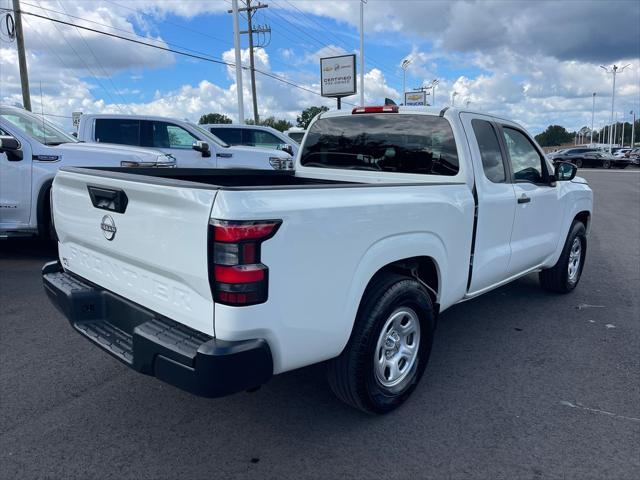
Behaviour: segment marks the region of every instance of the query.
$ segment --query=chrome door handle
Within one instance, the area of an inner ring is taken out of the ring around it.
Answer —
[[[530,203],[531,202],[531,198],[527,196],[527,195],[523,193],[520,198],[517,199],[517,203],[520,204]]]

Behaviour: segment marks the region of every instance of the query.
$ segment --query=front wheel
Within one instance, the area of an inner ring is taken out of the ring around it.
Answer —
[[[539,278],[541,286],[546,290],[557,293],[569,293],[576,287],[579,282],[586,258],[587,243],[586,234],[586,229],[583,223],[576,221],[573,224],[565,243],[563,250],[556,264],[551,268],[543,270],[539,273]]]
[[[581,168],[583,167],[583,163],[582,159],[577,159],[575,162],[575,164],[577,168]]]
[[[327,374],[329,383],[336,396],[346,403],[366,412],[377,414],[387,413],[401,405],[415,389],[425,369],[431,350],[435,325],[435,318],[431,300],[425,288],[416,279],[394,274],[385,274],[375,279],[367,289],[360,306],[350,340],[341,355],[328,363]]]
[[[607,160],[604,160],[602,164],[603,168],[608,169],[612,168],[611,167],[611,161]]]

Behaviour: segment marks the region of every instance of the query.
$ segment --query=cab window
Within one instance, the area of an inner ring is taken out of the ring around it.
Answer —
[[[238,128],[222,128],[210,127],[209,129],[211,133],[212,133],[222,140],[228,144],[233,145],[243,145],[243,140],[242,129]]]
[[[529,139],[521,132],[515,129],[508,127],[503,127],[503,134],[505,143],[509,156],[513,173],[513,177],[516,182],[545,183],[546,175],[546,171],[543,166],[543,159]]]
[[[157,148],[191,149],[194,142],[198,140],[185,129],[177,125],[166,122],[158,121],[143,121],[142,130],[142,146]]]
[[[279,138],[269,132],[261,130],[253,129],[249,129],[245,131],[245,144],[252,146],[256,146],[273,147],[283,143]]]
[[[484,120],[474,119],[472,125],[478,145],[483,166],[484,173],[487,179],[494,183],[505,183],[506,177],[504,162],[497,135],[493,127],[489,122]]]

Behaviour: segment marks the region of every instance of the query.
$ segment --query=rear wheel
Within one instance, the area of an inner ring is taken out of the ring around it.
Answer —
[[[583,167],[583,163],[582,159],[577,159],[575,162],[575,164],[577,168],[581,168]]]
[[[328,363],[327,373],[330,386],[338,398],[351,405],[368,413],[384,414],[400,406],[414,390],[424,371],[430,354],[435,326],[435,318],[431,300],[425,288],[416,279],[394,274],[386,274],[374,280],[367,290],[361,303],[350,340],[341,355]]]
[[[579,282],[586,258],[587,243],[586,234],[586,229],[583,223],[578,221],[574,221],[560,256],[556,264],[550,269],[542,270],[539,274],[540,285],[546,290],[558,293],[568,293],[574,289]]]
[[[602,164],[603,168],[608,169],[612,168],[611,167],[611,161],[607,160],[604,160]]]

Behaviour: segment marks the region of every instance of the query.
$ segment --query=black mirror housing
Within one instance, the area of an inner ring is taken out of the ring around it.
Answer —
[[[6,153],[8,161],[19,161],[23,159],[23,153],[21,149],[21,145],[19,141],[15,138],[11,136],[6,135],[2,135],[0,138],[0,153]]]
[[[572,163],[560,161],[554,164],[554,177],[556,181],[569,181],[576,177],[578,167]]]
[[[208,143],[203,141],[195,141],[192,146],[193,150],[197,151],[202,153],[202,157],[210,157],[211,153],[210,148]]]
[[[293,149],[291,145],[284,143],[286,144],[280,144],[278,147],[278,149],[287,153],[292,156],[293,156]]]

